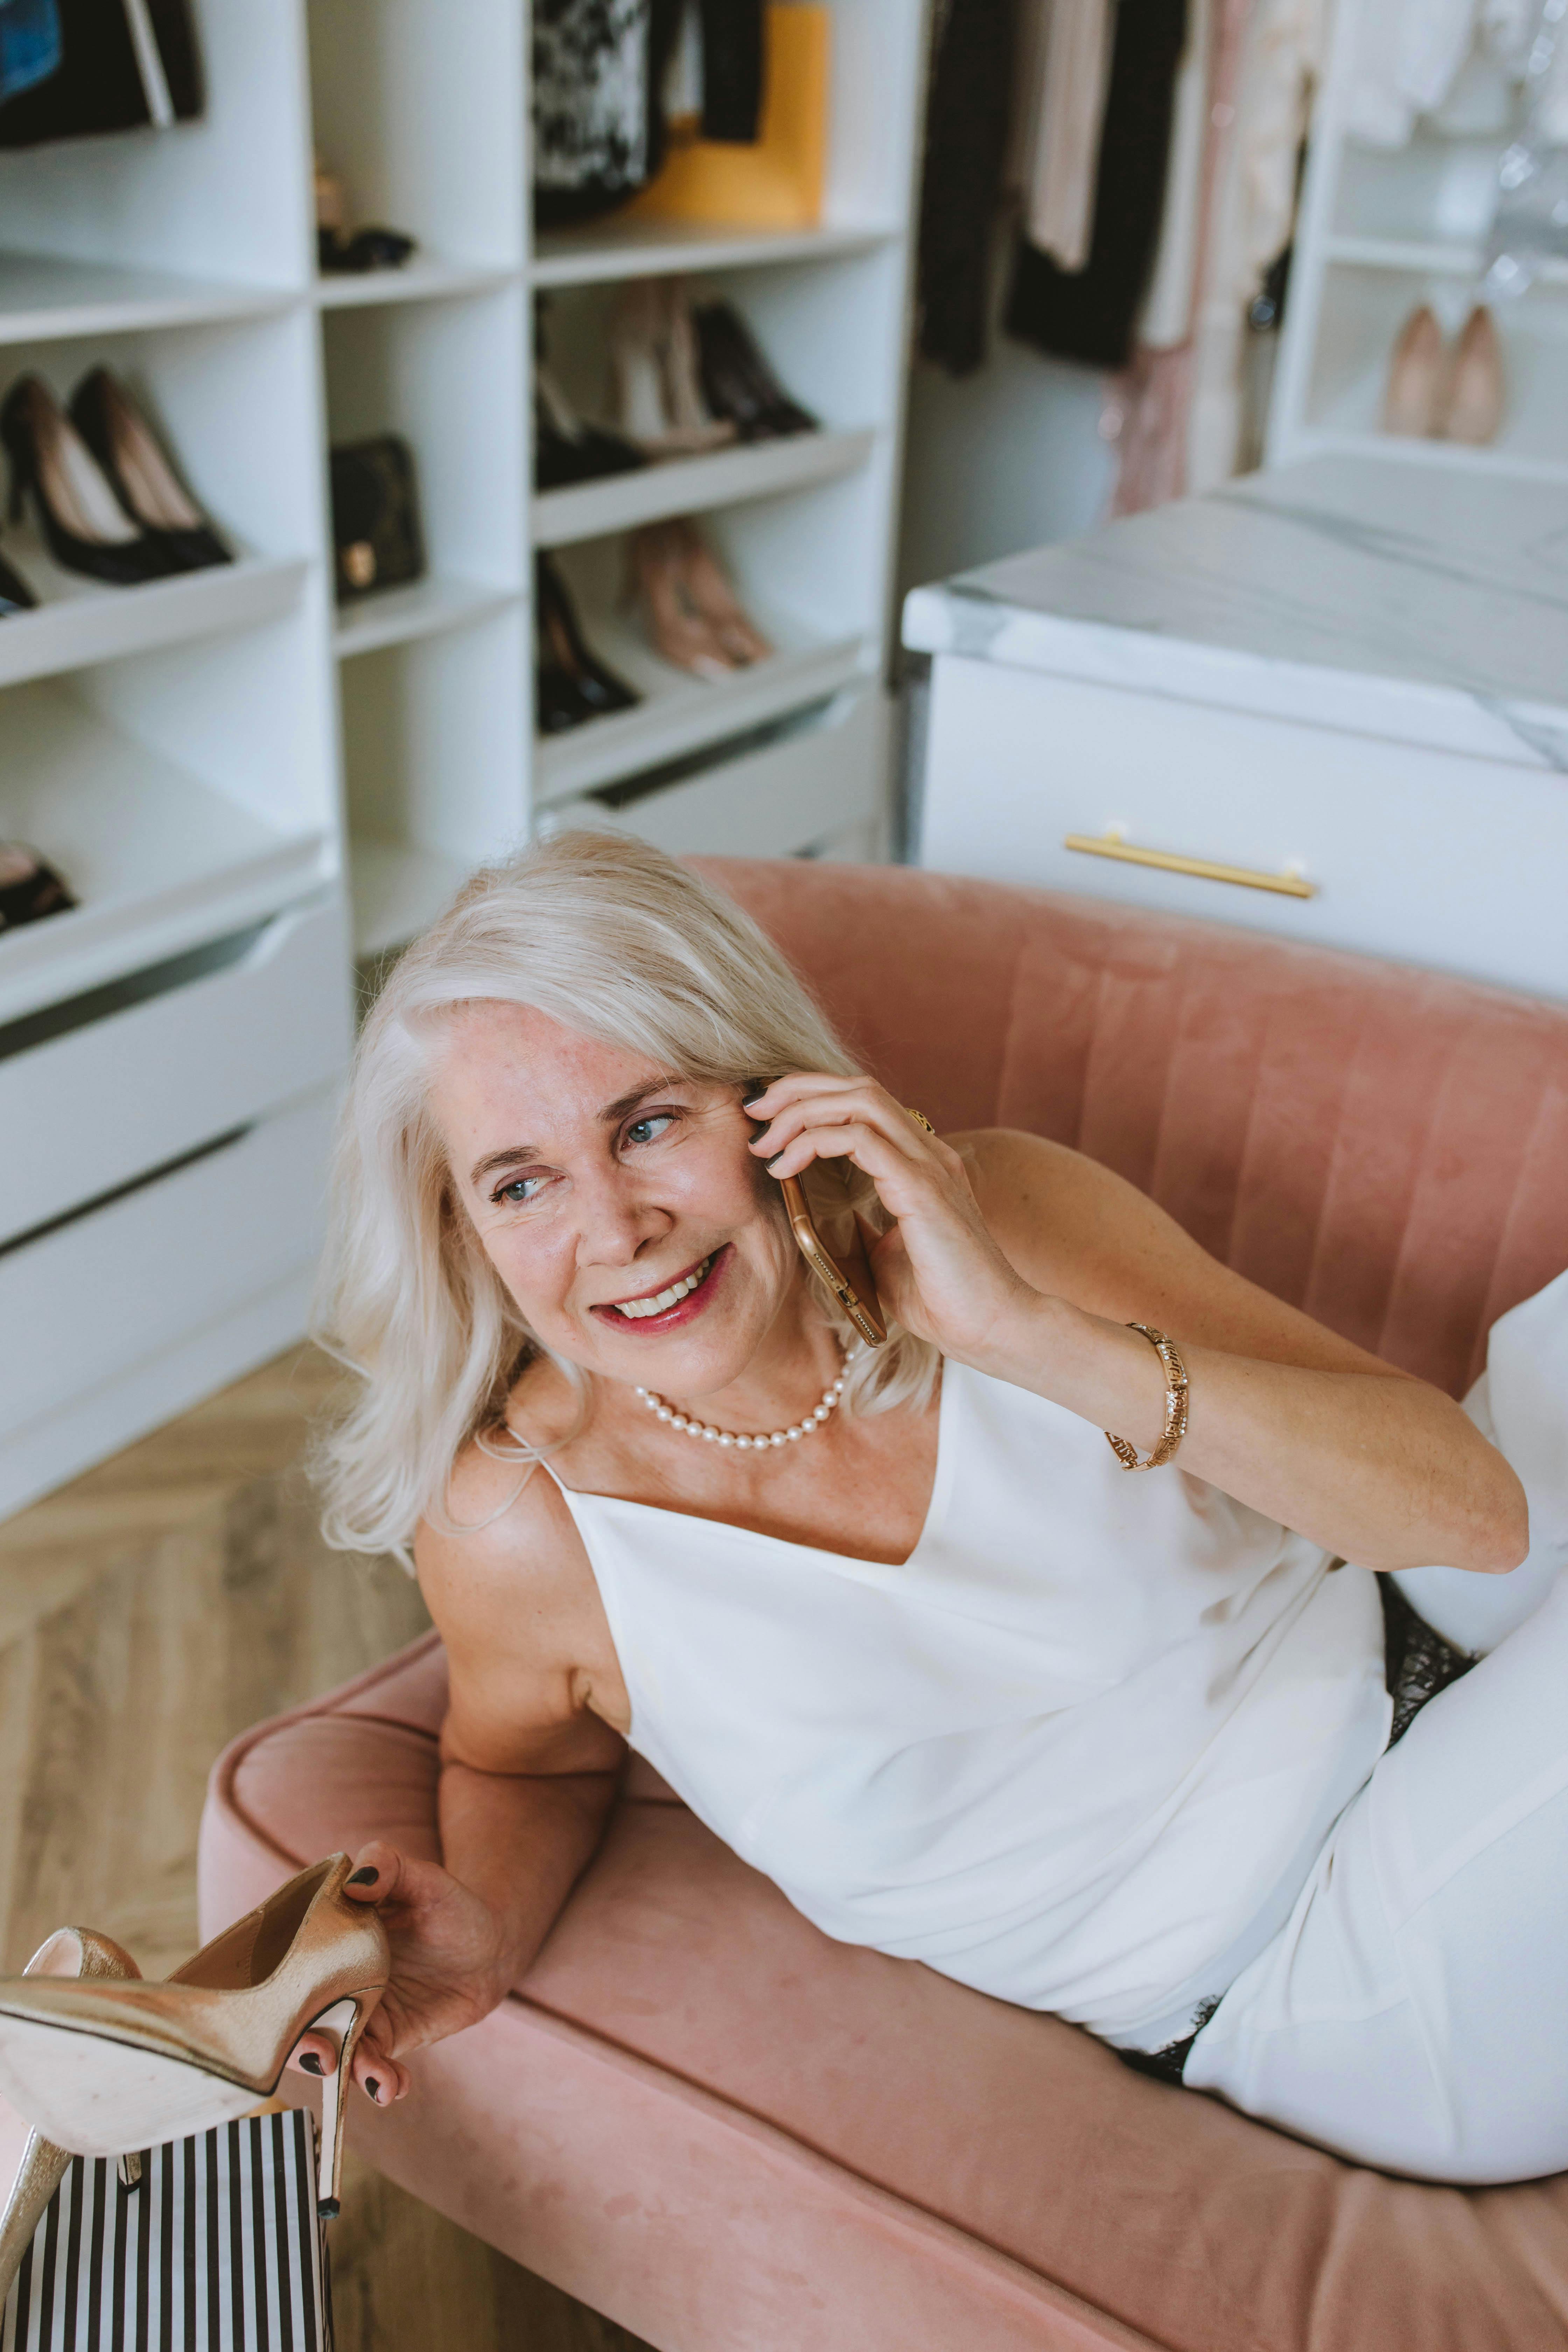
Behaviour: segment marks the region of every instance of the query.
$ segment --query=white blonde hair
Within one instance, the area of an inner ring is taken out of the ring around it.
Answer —
[[[858,1066],[773,943],[742,909],[668,856],[626,836],[583,830],[556,835],[474,876],[442,918],[396,962],[363,1028],[340,1127],[316,1337],[357,1378],[357,1394],[316,1451],[327,1541],[357,1551],[391,1551],[405,1561],[420,1519],[445,1526],[445,1495],[458,1454],[502,1423],[509,1389],[540,1345],[488,1257],[458,1196],[426,1097],[445,1015],[477,1000],[533,1007],[581,1034],[647,1056],[673,1076],[734,1086],[802,1068],[851,1076]],[[935,1349],[894,1327],[887,1347],[854,1360],[843,1399],[846,1410],[876,1411],[929,1401],[940,1360]],[[878,1227],[887,1224],[868,1184],[807,1178],[826,1236],[849,1202]],[[807,1276],[824,1317],[848,1347],[854,1339],[825,1287]],[[531,1466],[538,1454],[520,1441],[509,1456]]]

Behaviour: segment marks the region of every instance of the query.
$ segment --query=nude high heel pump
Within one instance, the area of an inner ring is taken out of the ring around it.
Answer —
[[[17,2173],[0,2220],[0,2305],[3,2309],[24,2255],[54,2194],[72,2160],[71,2151],[55,2145],[35,2129],[30,2131]],[[63,1927],[51,1936],[26,1964],[25,1976],[75,1979],[137,1979],[140,1973],[134,1959],[112,1940],[87,1929]]]
[[[1429,437],[1440,430],[1439,414],[1446,371],[1446,352],[1441,327],[1430,306],[1423,304],[1409,316],[1396,339],[1391,354],[1382,419],[1384,432],[1409,437]]]
[[[1491,311],[1482,305],[1473,308],[1453,347],[1442,396],[1440,415],[1434,429],[1447,440],[1479,447],[1493,442],[1502,423],[1506,403],[1505,374],[1501,343]]]
[[[725,657],[741,667],[768,658],[774,650],[741,606],[718,559],[690,520],[679,519],[668,526],[675,545],[686,598],[715,635]]]
[[[374,1908],[352,1902],[343,1891],[352,1861],[339,1853],[300,1874],[163,1982],[79,1980],[28,1977],[0,1982],[0,2088],[30,2124],[75,2155],[105,2157],[204,2131],[243,2116],[274,2093],[288,2058],[304,2032],[312,2029],[338,2040],[337,2068],[322,2081],[320,2211],[329,2219],[338,2211],[344,2098],[354,2049],[386,1986],[390,1963],[385,1931]]]

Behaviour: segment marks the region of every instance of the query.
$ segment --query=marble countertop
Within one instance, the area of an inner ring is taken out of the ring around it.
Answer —
[[[1568,488],[1401,459],[1323,457],[1110,524],[1088,538],[1021,554],[910,593],[904,606],[904,642],[911,648],[994,662],[1568,772]]]

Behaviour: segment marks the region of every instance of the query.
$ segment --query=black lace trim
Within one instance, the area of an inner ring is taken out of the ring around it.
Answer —
[[[1456,1647],[1421,1618],[1389,1575],[1378,1578],[1385,1630],[1385,1683],[1394,1705],[1388,1747],[1392,1748],[1404,1735],[1422,1707],[1436,1695],[1464,1675],[1478,1661]]]
[[[1478,1660],[1456,1647],[1422,1619],[1390,1576],[1378,1579],[1384,1622],[1385,1683],[1394,1706],[1387,1748],[1397,1743],[1426,1702],[1468,1673]],[[1194,2010],[1191,2032],[1152,2053],[1121,2049],[1115,2053],[1131,2069],[1156,2080],[1180,2084],[1194,2041],[1219,2007],[1220,1994],[1206,1999]]]

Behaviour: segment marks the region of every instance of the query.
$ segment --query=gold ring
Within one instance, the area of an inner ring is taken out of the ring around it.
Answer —
[[[910,1107],[905,1106],[905,1114],[921,1129],[927,1133],[934,1136],[937,1130],[922,1113]]]

